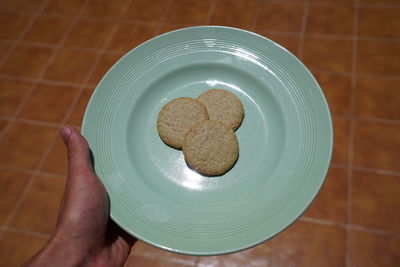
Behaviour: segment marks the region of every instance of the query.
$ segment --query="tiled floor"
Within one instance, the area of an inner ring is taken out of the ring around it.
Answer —
[[[332,166],[321,193],[304,215],[286,231],[268,242],[243,252],[220,257],[193,257],[176,255],[159,250],[139,242],[133,249],[127,266],[230,266],[400,266],[400,0],[284,0],[159,0],[155,1],[139,0],[0,0],[0,262],[0,266],[18,266],[44,245],[52,231],[64,185],[66,164],[63,144],[57,136],[57,128],[62,124],[69,123],[79,127],[85,107],[93,89],[106,70],[124,53],[143,41],[161,33],[186,26],[210,24],[219,24],[239,27],[257,32],[280,43],[297,56],[311,69],[325,91],[333,114],[335,142]]]

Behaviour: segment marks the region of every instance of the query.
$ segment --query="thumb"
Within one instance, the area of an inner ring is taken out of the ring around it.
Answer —
[[[90,160],[89,147],[87,142],[85,138],[76,130],[71,126],[67,125],[60,128],[60,134],[67,148],[68,160],[68,173],[70,177],[75,177],[81,174],[86,174],[93,171],[92,165]]]

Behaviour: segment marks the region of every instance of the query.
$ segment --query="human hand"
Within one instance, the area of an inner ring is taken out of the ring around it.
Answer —
[[[35,256],[29,261],[28,266],[123,266],[129,255],[132,246],[136,240],[127,234],[109,219],[109,202],[108,195],[102,183],[92,169],[88,144],[82,135],[71,126],[65,126],[59,131],[67,147],[68,155],[68,174],[63,198],[60,207],[56,228],[48,244]]]

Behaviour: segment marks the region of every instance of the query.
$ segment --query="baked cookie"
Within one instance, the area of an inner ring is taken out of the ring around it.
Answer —
[[[206,107],[195,99],[184,97],[180,97],[169,102],[163,106],[159,113],[157,123],[157,129],[160,137],[165,143],[175,148],[180,149],[182,146],[184,137],[191,127],[200,122],[207,120],[209,118]]]
[[[189,166],[201,173],[210,176],[221,175],[228,171],[235,163],[239,154],[239,148],[237,138],[235,132],[225,124],[217,121],[208,120],[197,124],[190,129],[185,136],[183,146],[182,148],[185,160]]]
[[[206,91],[199,95],[196,99],[197,100],[206,106],[209,116],[210,120],[218,121],[223,123],[235,130],[239,127],[243,119],[244,115],[244,109],[238,97],[237,97],[232,93],[222,89],[211,89]]]

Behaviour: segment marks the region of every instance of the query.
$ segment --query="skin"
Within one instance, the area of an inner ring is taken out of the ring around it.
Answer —
[[[136,240],[127,234],[109,219],[109,201],[107,192],[102,183],[93,170],[90,158],[88,143],[80,133],[71,126],[64,126],[59,132],[66,145],[68,153],[68,171],[67,180],[55,230],[48,244],[31,259],[26,265],[31,267],[42,266],[79,266],[123,266],[128,258],[131,248]]]

